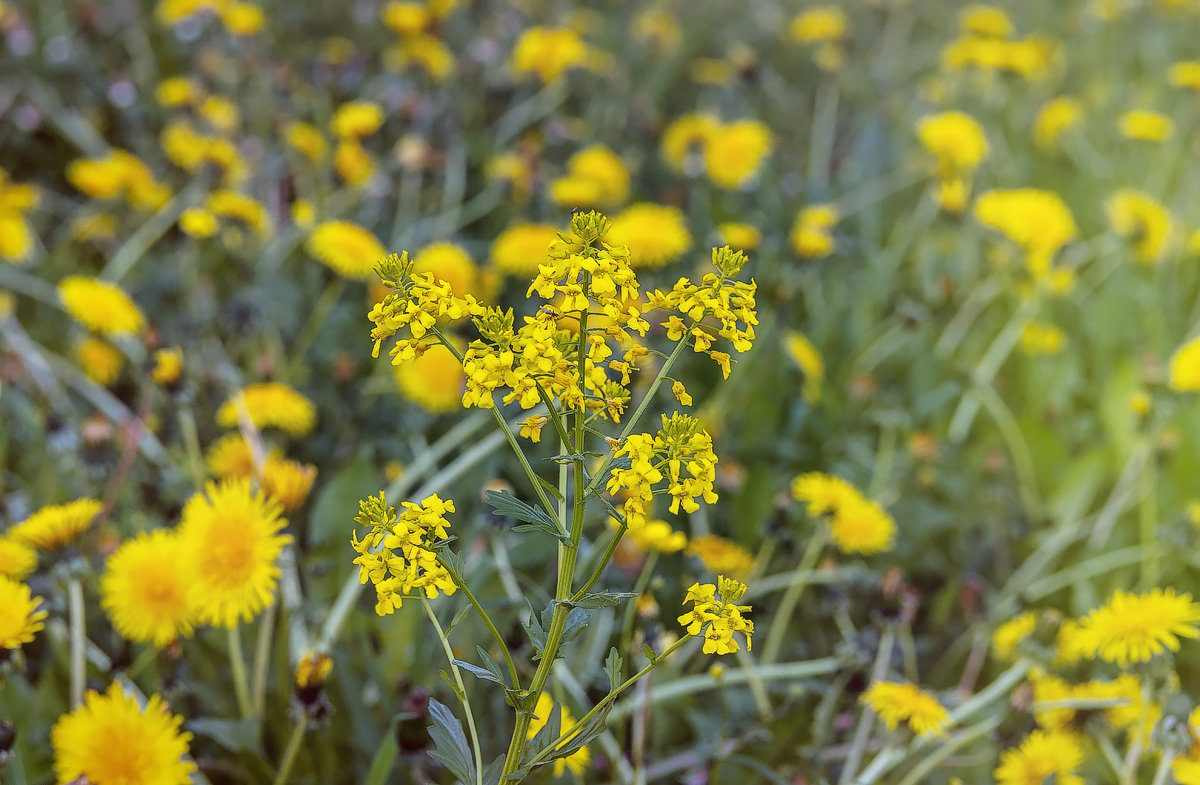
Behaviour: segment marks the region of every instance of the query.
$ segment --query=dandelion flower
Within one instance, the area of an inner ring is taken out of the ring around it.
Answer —
[[[27,577],[36,567],[37,555],[34,549],[10,536],[0,536],[0,577],[4,577],[19,581]]]
[[[769,130],[762,123],[748,120],[733,123],[719,128],[710,136],[704,150],[705,167],[709,179],[717,186],[728,189],[740,188],[753,178],[772,147],[772,138]]]
[[[895,534],[895,521],[877,503],[860,497],[855,497],[843,502],[834,513],[830,529],[830,533],[835,544],[843,553],[860,553],[866,555],[891,550]]]
[[[198,87],[187,77],[177,76],[164,79],[157,87],[155,93],[157,101],[164,107],[173,108],[179,107],[197,100],[201,93]]]
[[[1170,362],[1169,385],[1171,389],[1178,391],[1200,391],[1200,336],[1189,341],[1177,350]]]
[[[1200,638],[1196,622],[1200,621],[1200,605],[1193,602],[1190,594],[1176,594],[1173,589],[1155,589],[1146,594],[1137,595],[1117,590],[1105,605],[1093,611],[1081,620],[1076,635],[1080,644],[1089,656],[1096,656],[1125,668],[1131,663],[1144,662],[1166,650],[1177,651],[1180,645],[1179,638]]]
[[[821,388],[824,378],[824,367],[823,360],[818,350],[805,335],[796,331],[790,330],[785,333],[784,340],[784,348],[786,353],[804,374],[803,396],[805,400],[811,404],[817,402],[820,397]]]
[[[432,273],[437,280],[450,284],[451,290],[454,295],[461,298],[469,294],[482,299],[481,278],[478,268],[463,248],[451,243],[434,243],[424,248],[413,257],[413,274]]]
[[[202,208],[189,208],[181,214],[178,221],[180,230],[189,236],[198,239],[203,239],[213,236],[219,228],[219,222],[217,216],[209,210]]]
[[[1171,214],[1164,205],[1148,194],[1134,189],[1122,189],[1113,194],[1105,203],[1105,211],[1112,230],[1119,235],[1130,240],[1137,260],[1144,264],[1153,264],[1162,257],[1172,233],[1173,223]]]
[[[297,508],[303,503],[309,492],[317,474],[315,465],[284,459],[280,456],[273,455],[266,460],[262,482],[262,489],[268,498],[276,502],[286,512]]]
[[[25,643],[33,642],[35,633],[43,629],[47,612],[37,610],[42,597],[32,597],[30,588],[25,584],[4,576],[0,576],[0,649],[18,649]]]
[[[289,145],[303,155],[314,164],[320,163],[326,157],[328,148],[325,138],[317,128],[311,124],[299,121],[293,121],[284,128],[284,135]]]
[[[438,413],[454,411],[460,408],[466,377],[461,363],[447,348],[439,343],[431,346],[418,357],[396,364],[393,369],[396,382],[402,393],[431,412]]]
[[[192,734],[181,730],[182,718],[169,712],[163,700],[157,694],[151,697],[144,708],[117,683],[113,683],[104,695],[89,690],[82,705],[56,722],[51,732],[57,778],[59,782],[86,781],[92,785],[189,785],[195,765],[186,759]]]
[[[333,132],[340,138],[360,138],[372,134],[382,126],[384,120],[383,109],[377,104],[366,101],[353,101],[341,105],[334,114],[331,124]]]
[[[189,598],[200,622],[232,629],[241,620],[248,621],[272,603],[279,574],[276,560],[291,537],[279,533],[288,523],[279,516],[280,508],[260,493],[251,491],[248,481],[243,479],[216,483],[208,482],[204,494],[197,494],[185,505],[179,530],[184,552],[190,555],[183,564],[183,576],[189,588]]]
[[[1160,113],[1146,110],[1131,110],[1121,115],[1119,119],[1119,126],[1121,134],[1127,138],[1144,141],[1160,142],[1168,139],[1174,134],[1174,122],[1168,117]]]
[[[687,553],[698,557],[708,570],[712,572],[741,577],[749,574],[754,565],[753,555],[733,542],[714,535],[704,535],[692,539],[687,548]]]
[[[84,498],[65,504],[45,506],[25,520],[9,529],[7,535],[24,544],[42,550],[51,550],[59,548],[71,542],[90,526],[103,507],[100,501],[88,498]]]
[[[575,775],[581,775],[590,765],[590,749],[585,745],[568,756],[557,758],[554,762],[554,777],[560,777],[567,768]],[[527,739],[533,739],[548,721],[554,707],[554,701],[548,693],[544,692],[539,696],[532,719],[527,730]],[[560,703],[560,735],[575,726],[575,719],[566,706]],[[570,742],[569,737],[559,746],[564,746]]]
[[[585,208],[594,207],[614,207],[624,202],[629,193],[629,172],[619,157],[610,149],[602,145],[594,145],[578,152],[569,159],[567,167],[568,177],[558,179],[552,187],[555,199],[560,205]]]
[[[266,235],[270,230],[270,220],[266,207],[260,202],[246,195],[227,189],[221,189],[210,194],[206,201],[207,209],[214,214],[237,219],[260,235]]]
[[[1200,90],[1200,61],[1181,61],[1172,65],[1168,73],[1168,79],[1172,85],[1196,90]]]
[[[975,214],[980,222],[1003,233],[1022,248],[1026,256],[1026,265],[1034,280],[1041,280],[1050,274],[1053,257],[1059,249],[1076,236],[1078,230],[1070,210],[1057,193],[1039,189],[1022,188],[1018,189],[996,189],[982,194],[975,203]]]
[[[124,358],[118,349],[105,341],[95,337],[88,337],[79,344],[76,355],[79,364],[88,378],[102,386],[106,386],[112,383],[118,376],[124,363]]]
[[[142,313],[129,297],[117,286],[97,279],[79,276],[69,276],[61,281],[58,286],[59,296],[69,313],[91,330],[105,334],[138,333],[146,323]]]
[[[1033,136],[1036,145],[1044,149],[1049,148],[1056,144],[1063,133],[1080,122],[1082,118],[1082,106],[1078,100],[1067,97],[1057,97],[1042,106],[1034,120]]]
[[[830,5],[811,8],[794,17],[790,24],[789,31],[793,39],[801,43],[840,41],[845,36],[847,25],[846,13],[840,7]]]
[[[756,249],[761,241],[761,234],[757,228],[748,224],[735,222],[720,223],[716,228],[716,232],[721,240],[720,244],[728,245],[736,250],[750,251]]]
[[[193,630],[193,616],[188,598],[188,587],[183,578],[183,563],[185,556],[179,536],[173,531],[158,529],[141,534],[122,544],[108,559],[101,582],[101,604],[119,633],[129,641],[152,644],[160,649],[180,636],[190,637]]]
[[[974,169],[988,155],[989,147],[981,127],[971,116],[959,111],[948,111],[921,119],[917,125],[917,136],[924,147],[937,159],[939,166],[939,176],[946,180],[957,177]]]
[[[948,712],[934,697],[911,684],[884,682],[876,682],[861,696],[860,701],[877,713],[889,730],[894,730],[901,721],[906,722],[912,731],[919,735],[943,736],[949,720]]]
[[[1037,614],[1032,611],[1028,611],[1000,625],[993,634],[992,639],[993,650],[1000,659],[1009,659],[1019,643],[1033,633],[1037,624]]]
[[[820,204],[802,208],[795,221],[790,232],[790,239],[795,252],[805,258],[817,258],[829,255],[835,250],[836,244],[831,230],[838,220],[838,212],[832,205]]]
[[[667,521],[656,519],[647,521],[643,526],[628,530],[629,534],[637,545],[643,550],[664,553],[673,553],[681,551],[688,546],[688,539],[685,533],[673,529]],[[724,570],[713,569],[714,572],[724,572]]]
[[[221,11],[220,17],[224,25],[229,32],[237,36],[247,36],[255,34],[262,29],[265,18],[262,8],[254,3],[236,2],[230,4]]]
[[[678,208],[647,203],[637,203],[629,207],[614,218],[606,242],[614,246],[628,246],[630,253],[630,263],[635,268],[654,268],[663,266],[681,256],[692,245],[692,237],[686,226],[683,214]]]
[[[1008,17],[1003,10],[990,5],[973,5],[963,9],[960,15],[959,26],[962,34],[982,37],[1003,39],[1008,37],[1012,31],[1012,24]]]
[[[365,280],[373,276],[375,267],[388,253],[371,232],[355,224],[345,221],[327,221],[317,226],[308,238],[307,247],[310,254],[344,277]]]
[[[220,479],[248,478],[254,474],[255,468],[254,456],[250,447],[240,433],[232,433],[221,437],[208,448],[205,458],[209,473]],[[278,449],[272,448],[262,457],[266,461],[278,456]]]
[[[538,266],[545,263],[550,245],[557,239],[557,228],[548,224],[521,223],[504,230],[493,242],[491,250],[492,263],[496,270],[506,274],[529,276],[535,275],[538,271]]]
[[[402,36],[410,36],[422,32],[430,22],[430,11],[424,3],[412,2],[401,2],[397,0],[390,0],[381,11],[381,21],[394,32]]]
[[[674,170],[682,172],[688,168],[689,161],[694,159],[702,163],[704,159],[704,152],[709,142],[716,134],[720,127],[720,122],[713,115],[693,115],[678,117],[665,131],[661,145],[663,156]],[[688,174],[698,174],[701,169],[697,166],[697,171]]]
[[[375,165],[373,160],[356,138],[347,138],[340,141],[334,153],[334,166],[340,178],[348,185],[353,187],[362,185],[370,180],[375,170]]]
[[[1058,785],[1084,785],[1084,779],[1072,773],[1083,761],[1083,752],[1075,735],[1034,730],[1017,748],[1008,750],[1002,753],[1000,766],[993,772],[998,785],[1040,785],[1049,777]]]
[[[315,423],[316,415],[314,406],[306,397],[285,384],[274,382],[265,382],[248,386],[225,402],[217,412],[217,423],[223,427],[233,427],[238,424],[240,415],[239,398],[248,413],[251,421],[256,428],[277,427],[295,436],[302,436],[311,431]]]
[[[583,65],[588,57],[589,49],[574,31],[569,29],[536,26],[526,29],[516,43],[511,60],[511,68],[516,75],[535,74],[545,83],[553,81],[570,68]]]
[[[154,366],[151,373],[152,378],[158,385],[169,386],[178,382],[182,371],[183,355],[182,349],[177,347],[156,350],[154,354]]]
[[[814,517],[834,513],[846,503],[860,497],[859,492],[849,483],[838,477],[818,472],[808,472],[798,476],[792,481],[791,491],[793,498],[807,504],[807,515]]]

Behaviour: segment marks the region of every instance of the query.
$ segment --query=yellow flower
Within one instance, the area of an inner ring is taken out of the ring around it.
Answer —
[[[707,115],[684,115],[672,122],[663,135],[661,146],[663,156],[676,171],[683,172],[689,169],[689,161],[703,162],[707,145],[720,128],[720,122],[714,117]],[[697,166],[694,171],[687,171],[688,174],[698,174],[702,169]]]
[[[937,159],[940,177],[944,180],[951,180],[971,171],[988,155],[989,148],[981,127],[971,116],[959,111],[951,111],[925,117],[917,125],[917,135],[923,146]]]
[[[692,538],[687,547],[687,553],[698,557],[708,570],[715,573],[728,574],[737,577],[748,575],[754,565],[754,558],[750,553],[735,543],[715,535],[704,535]]]
[[[220,17],[226,28],[235,35],[242,36],[252,35],[261,30],[264,20],[264,14],[262,8],[256,4],[243,2],[235,2],[230,4],[221,11]]]
[[[1144,662],[1168,649],[1174,652],[1180,648],[1179,638],[1198,638],[1200,633],[1195,623],[1200,620],[1200,605],[1193,602],[1190,594],[1177,595],[1173,589],[1155,589],[1146,594],[1137,595],[1117,590],[1106,604],[1081,619],[1076,634],[1079,644],[1087,654],[1126,667],[1131,663]]]
[[[411,64],[419,65],[436,81],[444,80],[453,71],[455,60],[453,53],[438,37],[426,33],[406,37],[399,43],[385,52],[385,62],[389,68],[397,70]]]
[[[102,158],[77,160],[68,165],[66,174],[68,179],[78,190],[95,199],[110,199],[124,194],[132,205],[140,209],[159,209],[170,197],[169,189],[157,182],[149,169],[140,159],[125,150],[114,150]]]
[[[742,187],[756,174],[763,160],[771,150],[772,140],[769,130],[759,122],[746,120],[719,127],[708,139],[704,149],[705,169],[710,180],[721,188],[731,189]]]
[[[1129,396],[1128,404],[1132,412],[1139,418],[1144,418],[1149,415],[1152,409],[1153,400],[1149,393],[1144,390],[1138,390]]]
[[[1058,785],[1084,785],[1084,779],[1072,773],[1083,761],[1083,753],[1075,734],[1057,733],[1035,730],[1017,748],[1008,750],[1002,753],[1000,764],[993,773],[998,785],[1040,785],[1049,777]]]
[[[539,443],[542,430],[548,421],[548,417],[544,415],[530,415],[520,422],[519,435],[523,438],[527,438],[533,443]]]
[[[973,5],[961,10],[959,23],[960,31],[963,35],[971,35],[994,38],[1006,38],[1012,33],[1012,24],[1004,11],[993,6],[983,5]]]
[[[1121,115],[1119,122],[1120,133],[1127,138],[1145,141],[1161,142],[1170,138],[1174,132],[1174,123],[1170,118],[1160,113],[1144,110],[1130,110]]]
[[[188,599],[188,587],[183,578],[183,560],[192,556],[183,552],[181,540],[175,532],[157,529],[140,535],[123,543],[108,559],[101,582],[101,603],[118,632],[128,640],[141,643],[152,643],[158,648],[164,647],[180,636],[190,637],[193,631],[193,614]]]
[[[1170,362],[1169,388],[1178,391],[1200,391],[1200,336],[1190,340],[1177,350]]]
[[[240,120],[240,112],[237,106],[230,100],[221,96],[208,96],[200,105],[197,111],[212,127],[222,132],[229,133],[235,129]]]
[[[784,347],[787,354],[800,368],[804,375],[803,398],[810,403],[816,403],[820,397],[821,388],[824,378],[824,367],[822,357],[816,348],[806,336],[800,332],[789,330],[784,335]]]
[[[218,215],[235,218],[241,221],[261,235],[270,232],[270,221],[266,208],[263,204],[252,198],[230,190],[217,190],[209,195],[206,203],[207,209]]]
[[[1000,231],[1020,246],[1026,255],[1026,264],[1034,280],[1040,280],[1049,274],[1054,254],[1077,234],[1077,228],[1069,208],[1055,192],[1026,188],[1006,190],[997,189],[983,193],[975,203],[975,216],[984,224]]]
[[[388,253],[371,232],[362,227],[347,221],[327,221],[317,226],[308,238],[307,247],[310,254],[344,277],[363,280],[371,278],[374,274],[374,268]]]
[[[30,588],[24,584],[5,576],[0,575],[0,649],[7,650],[18,649],[25,643],[32,642],[36,633],[44,628],[43,620],[47,617],[48,612],[36,610],[43,598],[32,597]]]
[[[892,549],[895,532],[895,523],[891,516],[887,513],[875,502],[856,496],[842,501],[833,515],[830,532],[836,546],[844,553],[861,553],[867,555]]]
[[[790,238],[794,250],[801,256],[807,258],[819,258],[830,254],[835,250],[836,244],[831,230],[838,220],[838,213],[834,205],[820,204],[807,207],[800,211],[791,229]]]
[[[1079,628],[1078,622],[1072,619],[1066,619],[1061,624],[1056,634],[1054,647],[1055,651],[1053,660],[1056,665],[1071,665],[1089,656],[1086,650],[1081,644],[1081,640],[1078,634]]]
[[[613,151],[602,145],[595,145],[575,153],[568,162],[568,176],[556,180],[552,185],[553,197],[560,206],[581,207],[611,207],[621,204],[627,197],[629,189],[629,173],[622,161]]]
[[[320,163],[325,157],[327,153],[327,144],[325,138],[317,128],[309,123],[295,121],[288,124],[285,129],[285,137],[289,145],[298,151],[315,164]]]
[[[88,498],[83,498],[73,502],[57,505],[50,505],[43,507],[25,520],[9,529],[7,535],[17,541],[40,550],[53,550],[70,543],[86,530],[104,507],[100,501]]]
[[[465,374],[459,360],[444,346],[439,343],[431,346],[418,357],[396,364],[393,370],[397,384],[403,394],[428,410],[437,413],[454,411],[459,408],[465,384]]]
[[[0,537],[0,576],[17,581],[24,580],[36,567],[37,557],[36,550],[8,535]]]
[[[1039,147],[1048,148],[1054,146],[1065,131],[1079,123],[1082,117],[1082,106],[1078,100],[1068,97],[1057,97],[1042,106],[1037,115],[1034,123],[1033,134],[1034,141]]]
[[[181,376],[183,357],[182,349],[177,347],[166,349],[159,349],[154,354],[154,360],[155,364],[151,374],[154,381],[159,385],[168,386],[177,382]]]
[[[58,285],[59,296],[69,313],[90,329],[103,334],[139,333],[145,325],[145,319],[142,313],[129,297],[118,287],[98,279],[80,276],[67,276]]]
[[[496,270],[506,274],[529,276],[536,274],[539,265],[546,263],[548,251],[557,236],[557,228],[548,224],[519,223],[505,230],[496,237],[491,248],[492,263]]]
[[[298,199],[292,204],[291,211],[292,218],[297,227],[308,230],[312,228],[315,221],[315,207],[311,201],[302,199]]]
[[[369,181],[373,174],[375,169],[373,160],[355,137],[341,140],[335,151],[334,165],[339,177],[349,186],[359,186]]]
[[[1170,212],[1157,200],[1148,194],[1134,189],[1122,189],[1113,194],[1104,204],[1110,226],[1115,233],[1131,241],[1136,260],[1144,264],[1152,264],[1160,260],[1172,235],[1173,223]]]
[[[124,360],[123,355],[115,347],[101,339],[93,337],[88,337],[79,344],[77,351],[77,360],[87,377],[101,386],[106,386],[110,384],[119,376]]]
[[[815,7],[802,12],[792,19],[789,30],[793,39],[802,43],[839,41],[845,36],[847,24],[845,12],[838,6],[828,5]]]
[[[218,220],[215,214],[205,208],[189,208],[182,213],[179,218],[179,227],[186,234],[193,238],[202,239],[213,236],[219,228]]]
[[[156,99],[162,106],[171,108],[182,106],[198,99],[200,95],[200,91],[189,77],[177,76],[168,78],[159,83],[156,89]]]
[[[705,638],[703,653],[722,655],[739,651],[740,647],[732,633],[741,632],[745,638],[747,651],[751,650],[754,623],[743,616],[751,610],[751,606],[735,604],[746,594],[747,586],[742,582],[719,575],[717,584],[693,584],[688,590],[683,604],[693,603],[693,610],[679,616],[677,620],[692,636],[703,634]]]
[[[309,492],[317,474],[317,468],[311,464],[302,464],[296,461],[288,460],[276,455],[271,455],[266,460],[262,482],[262,490],[267,497],[278,504],[285,511],[295,510],[303,503]]]
[[[1169,70],[1168,77],[1171,85],[1200,90],[1200,61],[1182,61],[1173,64]]]
[[[288,523],[279,516],[280,508],[260,493],[251,491],[246,479],[207,484],[204,494],[197,494],[185,505],[179,530],[184,552],[189,556],[184,560],[183,576],[189,588],[189,600],[195,609],[198,622],[232,628],[241,620],[248,621],[274,601],[273,593],[280,573],[275,561],[292,537],[279,533]]]
[[[678,208],[647,203],[637,203],[629,207],[612,220],[612,225],[606,240],[611,246],[628,246],[630,253],[630,263],[635,269],[661,267],[674,260],[691,247],[692,237],[686,226],[683,214]]]
[[[1037,624],[1037,614],[1032,611],[1028,611],[1000,625],[994,632],[992,638],[992,644],[995,654],[1002,659],[1009,659],[1020,642],[1034,632]]]
[[[662,54],[675,52],[679,47],[682,37],[682,32],[679,23],[671,12],[663,8],[649,7],[639,12],[630,23],[630,33],[634,40],[648,44]]]
[[[24,218],[22,214],[14,211],[0,211],[0,257],[10,262],[18,263],[28,261],[32,256],[34,248],[34,235],[28,223]]]
[[[471,258],[462,247],[451,243],[435,243],[422,249],[413,259],[413,274],[432,273],[436,280],[449,284],[454,295],[461,298],[470,294],[483,301],[491,299],[485,295],[483,278]]]
[[[717,225],[716,230],[722,244],[728,245],[736,250],[750,251],[756,249],[761,241],[761,234],[757,228],[748,224],[733,222],[727,222]]]
[[[795,500],[806,503],[807,514],[813,517],[835,513],[845,504],[862,496],[850,483],[838,477],[817,472],[807,472],[794,478],[791,487],[791,494]]]
[[[1020,339],[1022,350],[1030,356],[1052,356],[1058,354],[1066,343],[1066,337],[1062,330],[1051,324],[1029,322],[1023,327]]]
[[[554,777],[560,777],[568,767],[573,774],[580,775],[590,766],[590,749],[586,744],[568,756],[557,758],[554,762]],[[533,739],[546,724],[553,710],[555,703],[549,694],[544,692],[539,695],[535,710],[527,731],[527,739]],[[572,729],[576,720],[566,706],[559,703],[560,711],[560,735]],[[561,746],[565,746],[571,741],[568,737]]]
[[[295,436],[302,436],[312,430],[317,418],[312,402],[285,384],[277,382],[262,382],[247,387],[226,401],[217,412],[217,424],[229,429],[237,425],[240,417],[239,397],[244,406],[256,428],[279,428]]]
[[[71,231],[73,238],[80,242],[95,242],[115,239],[116,233],[116,222],[112,215],[96,213],[82,213],[72,222]]]
[[[232,433],[221,437],[208,448],[205,458],[209,473],[220,479],[249,478],[255,474],[254,458],[250,446],[239,433]],[[279,455],[278,448],[270,448],[262,458],[264,462]]]
[[[658,519],[648,520],[643,526],[628,530],[629,534],[637,545],[642,549],[648,551],[652,550],[662,553],[674,553],[682,550],[688,546],[688,539],[685,533],[674,530],[666,521]],[[724,570],[714,570],[714,572],[724,572]]]
[[[945,708],[932,696],[913,685],[904,683],[876,682],[860,697],[860,702],[876,712],[889,730],[894,730],[901,721],[906,722],[911,730],[917,735],[945,736],[945,727],[949,722],[949,715]]]
[[[589,48],[571,29],[535,26],[526,29],[516,43],[511,60],[511,68],[517,76],[535,74],[545,83],[553,81],[568,69],[583,65],[588,58]]]
[[[403,36],[415,35],[423,31],[430,22],[430,12],[424,3],[412,2],[401,2],[397,0],[390,0],[381,11],[381,21],[394,32]]]
[[[93,785],[188,785],[196,766],[187,757],[192,733],[180,731],[183,718],[170,713],[164,701],[157,695],[151,696],[144,708],[115,681],[104,695],[91,690],[85,695],[84,703],[59,719],[52,728],[50,736],[55,755],[55,771],[59,782],[85,781]]]
[[[384,119],[383,108],[373,102],[365,101],[353,101],[341,105],[334,113],[331,124],[334,134],[341,138],[360,138],[372,134],[382,126]]]

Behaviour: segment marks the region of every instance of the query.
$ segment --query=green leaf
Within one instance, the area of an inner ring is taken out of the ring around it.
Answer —
[[[438,549],[437,552],[444,562],[448,571],[461,582],[464,582],[465,558],[460,554],[456,553],[444,547]]]
[[[520,524],[513,527],[512,531],[517,532],[523,532],[538,531],[550,534],[565,544],[569,545],[571,541],[569,536],[565,534],[556,526],[548,525],[541,522],[528,524]]]
[[[547,637],[547,633],[538,618],[536,612],[531,612],[528,622],[522,625],[529,637],[534,648],[534,659],[540,659],[544,650]]]
[[[615,647],[612,647],[605,661],[605,671],[608,676],[610,684],[610,692],[616,689],[622,681],[623,659]]]
[[[498,785],[500,781],[506,755],[500,754],[489,763],[485,768],[483,774],[483,781],[484,785]]]
[[[482,647],[477,645],[476,649],[482,661],[485,668],[493,675],[494,675],[501,684],[506,684],[504,678],[504,674],[498,662],[491,656],[489,652]]]
[[[566,621],[561,640],[562,645],[568,643],[574,639],[583,629],[587,627],[590,620],[590,614],[581,608],[573,608],[568,615]]]
[[[396,735],[396,729],[402,715],[398,714],[392,720],[387,731],[381,740],[374,755],[363,785],[385,785],[400,753]]]
[[[472,609],[471,605],[465,605],[457,611],[445,631],[446,636],[460,623],[465,619]]]
[[[521,766],[527,766],[532,758],[558,739],[561,732],[561,704],[554,702],[550,714],[543,726],[524,748],[521,761]],[[549,762],[552,757],[529,767],[532,768]]]
[[[448,685],[450,686],[460,703],[465,701],[466,697],[464,692],[444,669],[440,669],[439,674]]]
[[[574,607],[586,609],[596,609],[617,606],[622,600],[637,596],[636,593],[624,592],[617,592],[606,590],[600,592],[587,594],[579,600],[574,602],[568,603]]]
[[[186,722],[186,728],[198,736],[204,736],[216,741],[219,745],[232,752],[250,752],[261,755],[262,751],[259,743],[261,718],[249,718],[241,720],[231,720],[211,718],[197,718]]]
[[[644,655],[652,665],[657,661],[657,656],[651,647],[646,644],[642,644],[642,650]]]
[[[557,529],[556,521],[545,512],[517,499],[512,495],[506,492],[489,491],[485,492],[485,502],[495,510],[497,514],[526,522],[543,524]]]
[[[461,724],[447,707],[432,697],[429,702],[429,715],[433,722],[429,733],[436,747],[428,753],[430,757],[440,762],[463,783],[474,783],[476,774],[473,756]]]
[[[480,667],[466,661],[456,659],[452,662],[461,669],[467,671],[481,680],[502,684],[502,680],[485,668]]]
[[[555,498],[560,501],[564,501],[564,497],[558,488],[557,485],[539,476],[535,475],[539,484],[545,489]]]
[[[614,704],[609,703],[592,716],[583,727],[553,753],[550,760],[567,757],[574,753],[594,740],[606,730],[606,719]]]

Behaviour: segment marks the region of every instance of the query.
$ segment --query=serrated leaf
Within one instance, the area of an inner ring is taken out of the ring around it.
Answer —
[[[435,699],[431,698],[428,705],[430,718],[433,723],[429,730],[435,748],[428,752],[429,756],[445,765],[447,769],[463,783],[474,783],[476,772],[472,753],[460,722],[446,706]]]
[[[470,673],[479,679],[496,683],[503,684],[502,680],[488,670],[466,661],[454,659],[453,662],[457,667]]]
[[[522,625],[529,636],[534,649],[534,660],[539,659],[544,651],[547,634],[541,622],[539,621],[536,613],[531,613],[528,622]]]
[[[441,559],[445,562],[446,568],[458,582],[464,582],[465,559],[462,555],[454,552],[446,548],[440,548],[437,552]]]
[[[545,512],[517,499],[511,494],[504,492],[489,491],[485,492],[485,502],[495,510],[500,515],[531,523],[542,524],[557,529],[556,521]]]
[[[569,536],[560,531],[556,526],[550,526],[540,522],[538,523],[520,524],[513,527],[512,531],[520,533],[521,532],[538,531],[550,534],[565,544],[569,545],[571,541]]]
[[[605,661],[604,669],[609,678],[610,686],[610,692],[622,683],[622,678],[623,659],[615,647],[612,647]]]
[[[605,590],[600,592],[587,594],[579,600],[571,603],[575,608],[592,609],[596,609],[616,606],[623,600],[637,596],[636,593],[626,592],[617,592]]]

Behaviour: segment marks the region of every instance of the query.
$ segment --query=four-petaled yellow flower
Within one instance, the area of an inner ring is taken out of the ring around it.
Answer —
[[[703,652],[707,654],[726,654],[740,651],[740,646],[733,636],[734,631],[742,633],[745,639],[747,651],[751,649],[751,640],[754,630],[753,622],[743,616],[751,610],[751,606],[735,604],[746,594],[747,586],[742,582],[719,575],[717,584],[693,584],[688,590],[683,604],[692,603],[694,609],[678,617],[678,622],[687,629],[689,635],[704,635]]]

